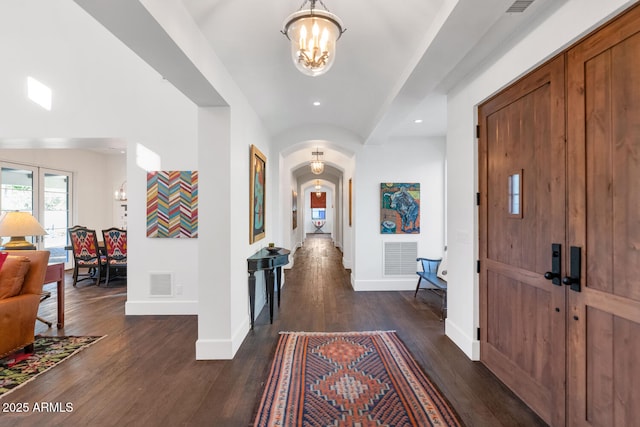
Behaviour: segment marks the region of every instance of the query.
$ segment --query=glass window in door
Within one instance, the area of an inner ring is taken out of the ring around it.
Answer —
[[[46,170],[41,170],[42,194],[42,206],[40,210],[41,223],[48,233],[44,238],[43,245],[44,249],[50,251],[50,263],[68,262],[68,253],[65,249],[67,242],[67,232],[70,222],[70,183],[71,175],[67,173],[63,173]]]
[[[0,213],[11,211],[17,211],[28,212],[33,215],[48,233],[43,239],[36,238],[32,236],[25,236],[28,241],[35,243],[38,248],[51,251],[50,263],[65,262],[65,268],[70,268],[70,260],[65,249],[67,242],[67,229],[71,221],[71,187],[72,173],[9,163],[3,163],[0,167]]]

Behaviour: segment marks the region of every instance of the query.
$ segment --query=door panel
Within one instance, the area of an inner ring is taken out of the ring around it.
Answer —
[[[489,368],[547,422],[554,425],[564,425],[564,403],[566,296],[565,286],[555,286],[543,276],[551,267],[551,243],[563,243],[565,239],[565,112],[564,58],[558,57],[479,107],[480,141],[480,189],[482,198],[480,206],[481,235],[480,239],[481,273],[480,277],[481,327],[485,332],[481,338],[481,360]],[[511,178],[517,175],[518,186],[515,204]]]
[[[569,292],[568,393],[569,425],[606,426],[634,425],[640,418],[640,392],[637,386],[640,382],[640,366],[637,360],[640,350],[640,197],[637,190],[640,183],[640,76],[638,72],[640,65],[640,8],[636,7],[568,52],[568,115],[569,192],[569,244],[583,248],[582,292]]]
[[[480,275],[481,329],[481,360],[550,425],[591,426],[635,426],[640,418],[640,363],[640,190],[640,6],[636,6],[566,52],[566,73],[563,60],[556,58],[479,106],[480,249],[481,267]],[[562,244],[562,276],[574,276],[569,247],[581,248],[579,290],[564,285],[554,286],[541,275],[551,266],[550,243]],[[520,173],[516,215],[512,211],[513,187],[505,191],[505,182],[515,171]],[[566,75],[566,103],[563,96]]]

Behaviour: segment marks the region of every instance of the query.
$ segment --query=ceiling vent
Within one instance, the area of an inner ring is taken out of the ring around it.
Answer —
[[[535,0],[516,0],[509,8],[506,12],[509,13],[521,13],[525,11],[534,1]]]

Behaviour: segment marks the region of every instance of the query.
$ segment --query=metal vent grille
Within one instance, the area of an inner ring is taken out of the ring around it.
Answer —
[[[416,271],[417,246],[417,242],[384,242],[384,248],[383,253],[384,258],[383,263],[385,276],[394,276],[415,275]]]
[[[516,0],[509,8],[506,13],[521,13],[525,10],[532,4],[534,0]]]
[[[154,273],[150,273],[150,296],[158,296],[162,297],[167,296],[173,296],[173,275],[170,273],[163,273],[158,272]]]

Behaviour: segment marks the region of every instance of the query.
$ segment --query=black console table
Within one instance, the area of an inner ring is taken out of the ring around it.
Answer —
[[[254,326],[255,308],[255,288],[256,281],[255,272],[264,270],[270,314],[270,321],[272,324],[273,318],[274,294],[274,289],[277,288],[278,298],[278,308],[280,305],[281,275],[281,270],[282,266],[288,264],[289,250],[280,248],[281,249],[270,251],[265,247],[247,259],[249,276],[248,281],[250,302],[251,324],[251,330]]]

